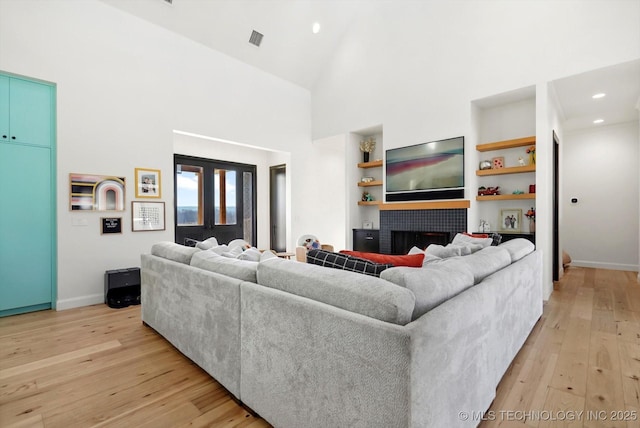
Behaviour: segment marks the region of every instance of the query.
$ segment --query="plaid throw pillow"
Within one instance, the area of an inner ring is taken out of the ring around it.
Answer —
[[[338,269],[346,270],[373,276],[379,277],[381,272],[388,268],[393,267],[393,264],[380,264],[364,259],[344,254],[326,251],[318,249],[314,249],[307,252],[307,263]]]

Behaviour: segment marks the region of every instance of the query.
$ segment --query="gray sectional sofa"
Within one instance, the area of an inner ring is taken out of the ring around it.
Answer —
[[[527,240],[517,239],[464,256],[433,260],[421,268],[395,267],[383,271],[380,278],[263,255],[259,262],[226,258],[210,250],[201,250],[167,242],[155,244],[150,253],[142,255],[142,320],[211,375],[243,403],[276,427],[477,427],[479,419],[464,417],[488,410],[500,380],[542,313],[541,255]]]

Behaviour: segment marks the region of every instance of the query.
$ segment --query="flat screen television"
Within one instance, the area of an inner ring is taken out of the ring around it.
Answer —
[[[455,199],[464,198],[464,137],[447,139],[418,144],[410,146],[386,150],[385,164],[386,182],[386,201],[428,200],[439,199]]]

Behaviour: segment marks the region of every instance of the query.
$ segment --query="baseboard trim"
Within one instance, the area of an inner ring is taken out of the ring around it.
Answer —
[[[598,262],[579,260],[572,260],[570,266],[582,267],[615,270],[638,272],[638,265],[628,264],[610,263],[602,262]],[[640,273],[639,276],[640,279]]]
[[[91,295],[78,297],[69,299],[62,299],[57,301],[56,308],[58,311],[70,309],[104,303],[105,299],[103,294],[97,294]]]

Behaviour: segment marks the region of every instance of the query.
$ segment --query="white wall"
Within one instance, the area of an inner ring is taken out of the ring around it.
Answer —
[[[174,129],[291,153],[291,161],[303,172],[316,160],[307,158],[310,147],[310,93],[303,89],[94,0],[72,1],[2,0],[0,4],[0,70],[57,83],[58,277],[58,309],[102,302],[104,270],[140,265],[140,254],[148,251],[154,242],[173,239],[173,177]],[[100,236],[99,222],[104,213],[94,212],[70,213],[69,208],[68,174],[73,172],[125,176],[127,181],[127,210],[107,215],[123,217],[123,234]],[[134,199],[133,176],[135,167],[160,169],[162,173],[162,199],[166,204],[167,229],[162,232],[131,233],[130,201]],[[302,201],[301,216],[306,214],[306,193],[313,193],[303,173],[300,179],[291,183],[291,199]],[[72,221],[85,220],[88,226],[73,226]],[[303,233],[292,226],[291,237]],[[259,229],[260,242],[264,243],[264,230]]]
[[[562,203],[564,215],[562,231],[565,248],[572,258],[572,265],[637,271],[639,256],[639,198],[638,173],[640,169],[639,127],[637,121],[622,124],[605,126],[565,133],[562,169],[563,173],[563,198]],[[571,198],[578,198],[578,204],[570,203]]]
[[[640,51],[640,2],[614,0],[541,2],[536,0],[507,1],[491,0],[473,2],[451,0],[420,2],[390,2],[372,12],[363,11],[358,22],[354,23],[313,90],[312,121],[314,138],[344,133],[376,122],[384,125],[385,149],[462,135],[473,136],[471,101],[529,86],[536,86],[537,112],[543,112],[545,121],[549,114],[546,83],[558,78],[635,59]],[[538,171],[551,171],[551,127],[540,123],[535,130],[546,134],[538,136]],[[538,209],[545,215],[551,212],[551,180],[537,174]],[[550,237],[551,226],[542,219],[537,222],[537,233]],[[477,204],[472,204],[469,227],[476,228]],[[545,267],[545,290],[552,290],[550,267]],[[547,255],[551,253],[551,240],[544,238],[539,246]],[[476,149],[474,138],[465,138],[467,153]],[[466,177],[475,174],[476,162],[467,162]],[[473,198],[476,189],[467,187],[467,198]]]

